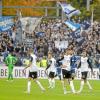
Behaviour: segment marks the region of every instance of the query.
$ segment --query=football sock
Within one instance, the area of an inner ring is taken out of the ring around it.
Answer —
[[[92,87],[87,79],[87,82],[86,82],[90,90],[91,88],[92,90]]]
[[[75,91],[73,81],[70,81],[70,86],[73,93],[75,93]]]
[[[66,92],[66,88],[63,80],[62,82],[64,94]]]
[[[79,92],[81,92],[83,90],[84,82],[85,81],[81,81],[80,89]]]
[[[48,82],[49,80],[49,87],[52,87],[52,81],[49,77]]]
[[[52,79],[52,88],[56,87],[55,86],[55,79]]]
[[[42,90],[46,90],[44,88],[38,80],[36,80],[36,82],[41,89]]]
[[[27,88],[27,92],[30,93],[31,83],[31,81],[28,81]]]
[[[11,73],[11,80],[13,80],[13,75]]]

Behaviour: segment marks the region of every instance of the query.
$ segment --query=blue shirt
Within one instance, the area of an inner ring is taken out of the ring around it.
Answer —
[[[72,71],[74,69],[77,68],[77,64],[76,63],[79,59],[80,61],[80,56],[73,55],[71,58],[71,64],[70,62],[71,68]]]

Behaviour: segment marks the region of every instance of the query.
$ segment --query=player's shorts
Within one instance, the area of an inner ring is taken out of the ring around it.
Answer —
[[[86,72],[81,72],[82,76],[82,79],[87,79],[87,77],[88,71],[84,71]]]
[[[33,78],[34,79],[38,78],[37,77],[37,72],[29,72],[29,77]]]
[[[49,75],[50,78],[54,78],[55,76],[55,72],[50,72]]]
[[[71,78],[71,71],[68,71],[64,69],[62,69],[62,74],[64,79],[67,78]]]

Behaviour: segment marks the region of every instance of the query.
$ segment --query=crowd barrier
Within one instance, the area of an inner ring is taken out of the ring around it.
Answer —
[[[25,76],[22,71],[24,68],[25,67],[14,67],[13,74],[14,78],[27,78],[28,76],[29,71],[28,68],[25,72]],[[99,80],[99,77],[100,73],[98,68],[94,68],[93,71],[94,71],[94,75],[91,74],[91,70],[89,68],[88,79],[96,80]],[[8,72],[8,70],[6,66],[0,66],[0,78],[7,78]],[[38,73],[38,77],[41,79],[47,79],[47,77],[45,73],[45,68],[41,68],[43,67],[39,68]],[[76,79],[80,79],[81,77],[81,72],[79,68],[77,71],[76,69]],[[58,79],[58,77],[55,78]],[[48,72],[49,74],[49,71]]]

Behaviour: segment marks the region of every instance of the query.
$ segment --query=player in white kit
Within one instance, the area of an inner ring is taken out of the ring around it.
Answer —
[[[65,94],[67,94],[66,87],[66,81],[67,83],[66,78],[69,82],[69,84],[71,88],[73,94],[74,93],[75,93],[74,85],[71,77],[71,64],[70,66],[71,60],[71,54],[70,50],[67,50],[64,56],[64,58],[62,62],[62,75],[63,77],[62,82],[64,93]]]
[[[27,68],[26,66],[23,71],[24,74],[24,70],[28,68],[29,66],[29,74],[28,78],[27,91],[28,95],[30,93],[31,83],[31,79],[33,79],[38,85],[42,91],[45,91],[44,87],[43,87],[37,78],[38,74],[37,76],[38,72],[38,68],[36,64],[36,60],[37,58],[35,54],[34,55],[30,49],[29,54],[29,58],[30,62],[28,66],[27,64]]]
[[[52,53],[49,53],[48,56],[48,65],[45,71],[45,73],[48,69],[49,71],[48,79],[49,81],[49,88],[54,88],[55,86],[55,79],[56,71],[56,67],[55,66],[56,62],[55,58],[52,57]]]
[[[93,75],[93,70],[91,64],[90,65],[89,60],[87,56],[85,55],[87,55],[85,51],[84,53],[83,51],[80,63],[81,73],[82,76],[81,77],[80,91],[79,89],[78,93],[81,93],[83,89],[84,84],[85,82],[88,86],[91,91],[92,89],[92,88],[88,80],[87,81],[87,76],[89,68],[90,68]]]

